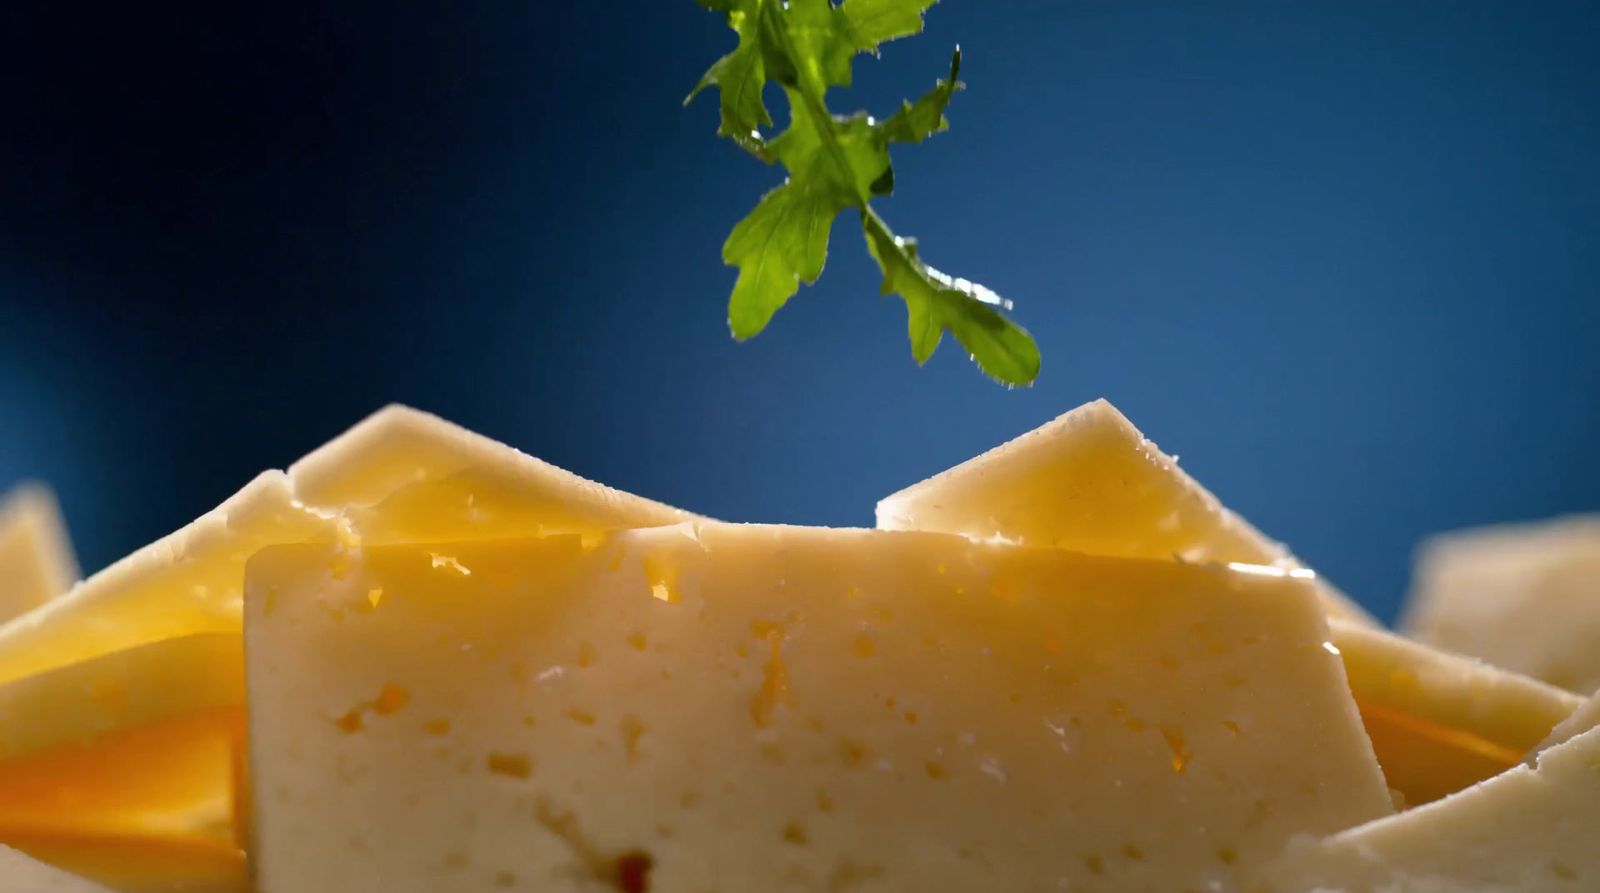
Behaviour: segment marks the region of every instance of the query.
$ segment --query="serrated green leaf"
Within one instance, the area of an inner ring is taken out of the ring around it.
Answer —
[[[720,118],[718,133],[760,156],[764,150],[760,129],[773,123],[764,101],[763,92],[766,81],[766,67],[759,27],[759,18],[762,0],[720,0],[721,6],[702,0],[703,4],[727,13],[729,26],[739,35],[739,43],[735,50],[720,58],[709,69],[684,101],[686,105],[707,87],[718,87]]]
[[[863,52],[875,52],[880,43],[919,33],[923,27],[923,13],[938,0],[844,0],[840,10],[850,26],[856,49]]]
[[[799,283],[813,284],[824,269],[831,223],[842,208],[837,195],[810,189],[792,180],[766,194],[756,208],[733,229],[722,250],[725,263],[740,269],[729,303],[729,326],[736,339],[744,340],[761,332],[779,308],[798,291]]]
[[[881,124],[884,137],[888,142],[909,143],[919,143],[936,133],[942,132],[949,127],[944,114],[955,92],[962,90],[965,85],[958,80],[961,60],[961,52],[958,46],[952,56],[949,78],[937,80],[935,87],[914,103],[903,101],[900,108],[888,119]]]
[[[982,285],[950,277],[925,264],[919,257],[915,240],[896,237],[874,213],[865,209],[861,217],[869,250],[883,272],[882,294],[898,293],[907,304],[909,334],[914,358],[920,364],[926,362],[940,342],[941,333],[948,329],[962,344],[980,368],[994,379],[1013,386],[1030,384],[1038,374],[1040,359],[1036,344],[1027,332],[1000,312],[1010,304]]]

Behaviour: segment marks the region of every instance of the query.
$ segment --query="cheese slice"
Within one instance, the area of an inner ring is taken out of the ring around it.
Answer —
[[[231,842],[236,793],[231,770],[234,752],[243,746],[243,658],[238,633],[213,633],[167,639],[38,674],[0,687],[0,842],[42,835],[187,836]]]
[[[1310,583],[1284,570],[1131,560],[981,544],[946,535],[703,523],[584,537],[374,547],[288,546],[262,551],[248,567],[246,629],[257,847],[253,852],[262,893],[647,889],[656,893],[725,890],[1217,890],[1299,833],[1324,834],[1392,811]]]
[[[1390,786],[1399,792],[1407,805],[1418,806],[1468,787],[1520,764],[1531,750],[1583,702],[1577,696],[1535,680],[1472,659],[1435,649],[1364,625],[1330,620],[1332,640],[1342,653],[1350,685],[1378,759]]]
[[[1472,655],[1574,691],[1588,693],[1600,687],[1600,515],[1463,531],[1437,536],[1419,549],[1416,578],[1402,627],[1417,639],[1448,649]]]
[[[880,529],[940,531],[975,538],[1117,556],[1250,563],[1299,568],[1293,555],[1224,506],[1104,399],[1080,406],[1041,427],[878,502],[877,525]],[[1317,583],[1330,616],[1374,622],[1357,604],[1325,582]]]
[[[1595,846],[1600,809],[1600,728],[1584,733],[1540,754],[1534,767],[1519,766],[1478,785],[1428,805],[1318,840],[1302,840],[1245,889],[1250,893],[1532,893],[1600,890],[1600,847]]]
[[[22,614],[65,592],[78,577],[77,566],[56,501],[49,489],[36,485],[25,485],[17,488],[0,502],[0,624]]]
[[[1530,761],[1536,759],[1538,754],[1600,725],[1600,691],[1587,699],[1567,717],[1554,727],[1550,733],[1530,754]]]
[[[0,846],[0,893],[110,893],[103,888],[83,879],[39,862],[16,850]]]

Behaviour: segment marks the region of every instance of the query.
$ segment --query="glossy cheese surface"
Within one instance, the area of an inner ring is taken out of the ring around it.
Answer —
[[[77,578],[77,565],[56,501],[48,489],[37,485],[22,485],[0,499],[0,623],[21,615],[66,592]]]
[[[1464,789],[1521,763],[1530,751],[1583,703],[1581,699],[1563,690],[1470,658],[1441,651],[1364,625],[1331,620],[1332,640],[1341,651],[1352,690],[1386,779],[1412,807]]]
[[[1300,566],[1283,545],[1268,538],[1222,504],[1142,434],[1108,402],[1101,400],[1081,406],[1037,429],[878,502],[877,525],[882,529],[939,531],[974,538],[1117,556]],[[1330,615],[1371,622],[1362,609],[1330,586],[1319,582]]]
[[[1345,831],[1323,840],[1302,840],[1246,888],[1248,893],[1549,893],[1600,890],[1600,847],[1595,846],[1600,827],[1600,732],[1597,728],[1541,753],[1535,766],[1520,766],[1437,802]]]
[[[1600,515],[1455,532],[1432,538],[1419,551],[1415,581],[1402,627],[1421,641],[1475,656],[1585,695],[1600,687]]]
[[[264,892],[606,889],[683,893],[756,890],[1207,890],[1276,852],[1291,835],[1328,833],[1392,811],[1312,587],[1284,572],[1106,558],[983,544],[932,534],[702,524],[586,537],[364,548],[357,554],[329,545],[266,550],[250,562],[246,617],[259,879]]]

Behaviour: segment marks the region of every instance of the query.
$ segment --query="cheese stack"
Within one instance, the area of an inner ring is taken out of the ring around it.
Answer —
[[[0,842],[117,891],[548,891],[893,890],[1299,891],[1294,878],[1321,876],[1354,892],[1389,878],[1451,878],[1450,848],[1479,845],[1469,817],[1519,803],[1544,816],[1591,810],[1538,793],[1588,759],[1578,695],[1380,631],[1354,603],[1222,505],[1103,401],[880,503],[878,531],[725,524],[600,486],[422,413],[390,407],[282,472],[266,472],[213,512],[0,628]],[[1517,879],[1555,859],[1582,890],[1600,866],[1558,834],[1544,845],[1532,828],[1509,853]],[[1379,857],[1345,878],[1326,868],[1369,839]],[[32,869],[0,872],[0,893],[79,888],[16,880]],[[1487,874],[1459,859],[1461,890]],[[1520,762],[1544,740],[1537,770]],[[1439,829],[1427,854],[1412,841]]]

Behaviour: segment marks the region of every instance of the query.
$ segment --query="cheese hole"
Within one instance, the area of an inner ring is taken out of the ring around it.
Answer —
[[[450,730],[450,719],[441,717],[423,722],[423,729],[428,735],[440,736],[448,734]]]
[[[517,882],[516,876],[513,872],[507,871],[502,871],[497,873],[495,880],[495,886],[503,888],[507,888],[516,886]]]
[[[1097,855],[1090,855],[1085,858],[1085,866],[1092,875],[1099,876],[1103,875],[1105,868],[1103,859]]]
[[[928,761],[925,765],[925,771],[928,778],[935,780],[941,780],[949,777],[949,770],[942,764],[936,761]]]
[[[650,872],[653,867],[653,859],[649,854],[637,851],[624,854],[617,858],[614,875],[617,888],[624,893],[646,893],[649,889],[649,880]]]
[[[1174,773],[1181,774],[1185,772],[1188,763],[1192,756],[1185,739],[1181,732],[1175,729],[1165,727],[1160,731],[1171,753],[1171,766]]]
[[[1235,850],[1230,847],[1225,846],[1217,848],[1216,856],[1219,861],[1226,865],[1233,865],[1237,859],[1237,854]]]
[[[644,651],[647,646],[647,640],[645,634],[641,632],[635,632],[628,635],[626,638],[627,643],[636,651]]]
[[[526,755],[496,752],[490,752],[486,758],[486,764],[488,771],[494,774],[519,779],[527,779],[531,774],[532,768],[530,759]]]
[[[588,642],[581,642],[578,650],[577,665],[581,668],[586,668],[592,665],[596,659],[596,651],[594,645]]]
[[[787,843],[800,846],[806,845],[809,841],[808,835],[804,827],[797,822],[791,821],[785,825],[782,831],[782,839]]]
[[[390,683],[385,685],[372,704],[372,709],[377,715],[384,716],[390,715],[405,707],[409,700],[409,693],[405,688],[394,683]]]
[[[1130,843],[1123,846],[1123,853],[1129,860],[1136,861],[1142,861],[1144,857],[1144,851],[1139,847]]]
[[[593,714],[580,708],[574,707],[564,711],[564,715],[568,718],[582,725],[591,726],[595,724],[595,718]]]

